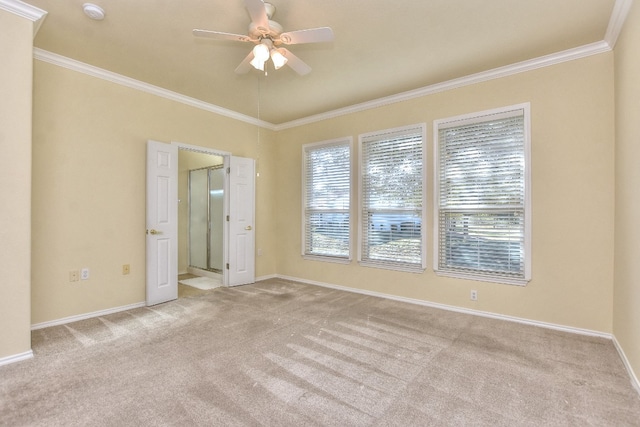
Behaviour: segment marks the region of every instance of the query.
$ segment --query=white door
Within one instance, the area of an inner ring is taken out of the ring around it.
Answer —
[[[229,164],[230,168],[229,177],[229,231],[228,280],[229,286],[255,283],[255,225],[254,221],[255,205],[255,161],[251,159],[231,156]]]
[[[178,294],[177,281],[177,261],[178,178],[178,146],[152,141],[148,141],[147,146],[146,252],[146,304],[149,306],[176,299]]]

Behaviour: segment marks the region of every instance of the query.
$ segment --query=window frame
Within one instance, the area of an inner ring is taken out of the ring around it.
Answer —
[[[334,139],[304,144],[302,147],[302,166],[301,171],[302,175],[301,186],[302,197],[301,204],[301,254],[304,259],[309,260],[347,264],[351,263],[353,256],[353,222],[352,213],[353,209],[352,205],[353,195],[353,164],[354,160],[353,137],[343,137]],[[346,211],[349,219],[348,238],[348,257],[334,255],[321,255],[306,253],[307,233],[307,203],[308,199],[307,188],[307,153],[311,150],[316,150],[337,146],[348,146],[349,152],[349,207]]]
[[[423,273],[427,267],[427,211],[427,163],[428,159],[426,146],[427,142],[426,136],[427,132],[426,123],[419,123],[410,125],[360,134],[358,138],[358,204],[357,227],[357,262],[362,266],[414,273]],[[421,244],[420,265],[412,265],[407,263],[384,261],[379,261],[367,259],[363,260],[363,227],[364,203],[363,180],[363,173],[364,163],[363,148],[364,140],[368,138],[379,136],[384,140],[383,136],[387,135],[400,134],[414,129],[419,130],[422,139],[421,148],[422,159],[421,172],[422,196],[422,204],[420,216],[421,220],[421,228],[420,232]]]
[[[434,121],[433,132],[435,166],[434,175],[434,218],[433,227],[434,239],[433,268],[437,275],[442,276],[513,285],[524,286],[531,280],[531,206],[531,129],[530,102],[510,106],[451,117]],[[518,112],[522,111],[523,118],[524,150],[524,222],[523,227],[524,269],[522,278],[502,276],[496,273],[482,273],[464,272],[440,268],[439,262],[440,240],[440,173],[441,169],[440,158],[440,129],[479,123]]]

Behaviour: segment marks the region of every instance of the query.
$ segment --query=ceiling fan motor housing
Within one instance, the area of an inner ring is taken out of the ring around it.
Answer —
[[[248,32],[251,38],[255,39],[259,39],[263,37],[269,37],[273,39],[277,38],[283,31],[283,27],[278,23],[269,19],[269,28],[265,28],[260,26],[256,26],[252,21],[249,26],[249,30]]]

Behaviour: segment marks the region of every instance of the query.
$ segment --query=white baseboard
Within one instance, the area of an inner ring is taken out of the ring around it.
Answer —
[[[630,377],[631,384],[640,395],[640,382],[633,369],[627,357],[615,336],[613,336],[612,339],[615,347]]]
[[[610,339],[613,338],[611,334],[607,333],[555,324],[517,317],[470,309],[448,305],[417,299],[404,297],[383,293],[320,282],[288,276],[278,275],[278,278],[300,282],[313,285],[325,287],[372,296],[429,307],[467,314],[519,323],[561,331]]]
[[[614,335],[602,332],[572,327],[493,313],[475,310],[394,295],[338,285],[295,277],[273,274],[257,277],[255,282],[276,278],[345,291],[377,297],[450,311],[524,324],[583,335],[599,337],[611,339],[629,375],[632,386],[640,395],[640,382],[622,348]],[[64,318],[32,325],[32,330],[65,324],[81,320],[102,316],[145,306],[145,302],[133,304]],[[6,357],[0,359],[0,366],[33,358],[33,353],[30,349],[28,352]]]
[[[71,323],[77,321],[103,316],[127,310],[146,306],[145,301],[125,306],[116,307],[109,309],[67,317],[50,321],[34,324],[31,326],[31,330],[34,330]],[[278,277],[278,276],[274,274],[272,275],[261,276],[254,279],[257,281],[265,280]],[[215,277],[219,277],[220,275],[216,273],[212,273]]]
[[[35,330],[55,326],[61,325],[78,321],[98,317],[132,309],[138,308],[147,306],[145,302],[140,302],[138,303],[132,304],[124,306],[116,307],[109,309],[92,312],[79,315],[71,316],[55,320],[54,320],[31,325],[31,330]]]
[[[270,279],[281,277],[276,274],[270,274],[272,275],[267,275],[256,277],[255,280],[257,282]]]
[[[451,311],[478,316],[491,318],[535,326],[550,329],[583,335],[606,338],[612,340],[615,347],[630,377],[631,384],[636,391],[640,394],[640,382],[625,354],[622,348],[614,335],[597,331],[561,325],[504,315],[430,302],[428,301],[409,298],[371,291],[309,280],[295,277],[280,275],[275,275],[279,278],[319,286],[383,298]]]
[[[29,351],[22,353],[14,355],[1,358],[0,359],[0,366],[6,365],[26,360],[33,358],[33,352],[34,351],[30,350]]]

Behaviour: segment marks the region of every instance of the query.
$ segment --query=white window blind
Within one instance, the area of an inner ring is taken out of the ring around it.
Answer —
[[[303,148],[303,255],[314,257],[325,257],[345,260],[350,260],[350,191],[351,169],[350,165],[351,139],[323,143],[307,144]]]
[[[449,122],[437,122],[438,177],[436,210],[437,228],[436,267],[438,271],[454,273],[520,284],[528,278],[528,238],[527,191],[528,135],[526,126],[525,107],[513,110],[496,112]]]
[[[424,193],[423,189],[424,173],[423,168],[424,148],[424,125],[410,127],[363,135],[360,138],[361,166],[360,183],[361,223],[359,260],[362,264],[410,270],[423,269],[425,264],[423,245],[423,221]]]

